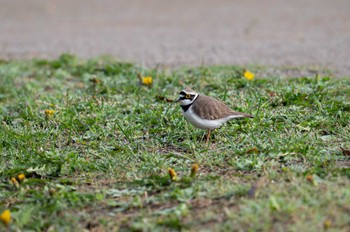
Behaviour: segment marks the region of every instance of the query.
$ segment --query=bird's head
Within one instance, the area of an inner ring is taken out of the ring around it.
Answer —
[[[198,97],[198,93],[193,90],[189,88],[183,89],[185,90],[180,91],[178,99],[174,102],[179,102],[180,104],[180,105],[184,106],[192,104],[196,99]]]

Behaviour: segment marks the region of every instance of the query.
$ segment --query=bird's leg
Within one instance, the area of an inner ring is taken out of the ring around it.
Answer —
[[[211,130],[209,128],[208,131],[206,140],[206,144],[207,146],[210,138],[210,134]]]

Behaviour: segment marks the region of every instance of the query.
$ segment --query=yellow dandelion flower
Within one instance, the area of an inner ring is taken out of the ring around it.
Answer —
[[[324,229],[329,229],[331,227],[332,223],[332,221],[328,219],[324,221],[323,225]]]
[[[142,84],[147,85],[152,85],[153,80],[151,76],[145,76],[147,77],[142,77]]]
[[[2,221],[6,226],[9,225],[9,224],[11,220],[11,215],[10,210],[7,209],[3,211],[0,215],[0,221]]]
[[[314,179],[312,175],[307,175],[306,177],[307,181],[312,182],[314,181]]]
[[[19,188],[19,184],[15,177],[12,177],[11,180],[12,184],[17,188]]]
[[[175,169],[169,168],[168,170],[170,177],[172,181],[176,181],[177,179],[177,175],[175,171],[173,170]]]
[[[319,185],[318,184],[317,179],[316,181],[313,175],[307,175],[306,178],[306,180],[315,186]]]
[[[19,181],[23,181],[25,178],[25,174],[21,173],[20,175],[19,173],[17,177]]]
[[[247,70],[244,70],[243,75],[246,79],[250,81],[254,79],[255,76],[254,73],[251,72]]]
[[[150,76],[142,76],[139,72],[138,77],[139,79],[141,84],[149,86],[151,86],[153,82],[153,78]]]
[[[194,163],[196,164],[193,164],[191,168],[191,172],[190,176],[193,177],[195,176],[199,168],[198,164]]]
[[[55,112],[52,110],[47,109],[46,111],[45,109],[45,115],[47,119],[51,118],[54,114]]]

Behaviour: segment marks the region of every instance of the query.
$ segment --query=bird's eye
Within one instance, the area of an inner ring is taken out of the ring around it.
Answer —
[[[188,99],[192,96],[190,94],[186,94],[185,98]]]

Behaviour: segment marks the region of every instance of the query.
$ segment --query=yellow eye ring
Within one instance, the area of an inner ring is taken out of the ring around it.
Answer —
[[[188,99],[192,96],[190,94],[186,94],[185,98]]]

